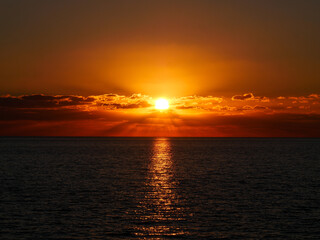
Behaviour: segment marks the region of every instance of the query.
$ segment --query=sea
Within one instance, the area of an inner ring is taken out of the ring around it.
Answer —
[[[179,138],[51,137],[0,137],[0,239],[169,239],[320,239],[320,138]]]

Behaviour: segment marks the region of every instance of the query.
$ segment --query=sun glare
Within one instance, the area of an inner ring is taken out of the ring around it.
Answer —
[[[159,100],[158,98],[155,102],[155,108],[159,110],[164,110],[169,108],[169,104],[168,100],[161,98]]]

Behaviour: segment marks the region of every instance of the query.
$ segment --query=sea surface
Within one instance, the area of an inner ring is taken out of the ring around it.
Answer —
[[[9,138],[1,137],[0,142],[0,239],[320,239],[320,139],[292,138],[58,138]]]

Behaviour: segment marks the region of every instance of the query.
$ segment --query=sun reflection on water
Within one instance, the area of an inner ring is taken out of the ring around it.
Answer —
[[[135,234],[142,237],[151,236],[155,237],[183,235],[185,233],[179,226],[179,222],[184,220],[183,213],[179,197],[176,191],[178,182],[175,177],[175,167],[172,158],[172,152],[170,140],[165,138],[159,138],[154,140],[152,154],[148,170],[148,175],[145,186],[146,188],[144,199],[139,204],[140,213],[139,215],[141,226],[137,226]]]

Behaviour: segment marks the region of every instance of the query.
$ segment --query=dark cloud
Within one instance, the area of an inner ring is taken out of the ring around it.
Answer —
[[[124,109],[146,108],[152,106],[145,100],[145,96],[136,93],[133,98],[112,94],[108,94],[97,96],[91,96],[87,97],[68,95],[58,95],[54,96],[38,94],[36,95],[10,96],[4,96],[0,97],[0,109],[1,113],[0,117],[0,121],[13,121],[17,120],[32,121],[72,121],[85,120],[110,119],[114,119],[117,113],[110,114],[109,110]],[[114,100],[109,101],[110,96]]]
[[[242,100],[253,99],[254,97],[252,93],[245,93],[247,94],[240,95],[236,95],[232,97],[232,100]]]
[[[257,105],[252,109],[259,110],[264,110],[269,108],[265,106],[261,106]]]
[[[54,96],[38,94],[36,95],[25,95],[16,97],[14,96],[4,96],[0,97],[0,108],[56,108],[78,106],[86,105],[89,106],[103,106],[109,109],[123,109],[144,108],[149,107],[152,105],[146,100],[146,96],[139,94],[133,94],[132,96],[128,97],[115,94],[109,94],[94,96],[85,97],[81,96],[65,95],[60,95]]]
[[[257,136],[274,137],[278,136],[293,137],[320,137],[320,112],[319,95],[313,94],[306,97],[276,98],[265,101],[266,97],[255,97],[252,93],[247,96],[243,95],[244,99],[253,101],[233,101],[229,98],[205,97],[196,96],[179,98],[172,100],[172,106],[167,112],[160,112],[151,107],[153,100],[148,96],[137,94],[130,96],[125,96],[114,94],[101,95],[88,97],[67,95],[48,96],[44,95],[6,96],[0,97],[0,135],[75,135],[96,135],[107,136],[111,135],[124,136],[150,136],[154,133],[161,135],[169,135],[175,130],[175,136],[224,136]],[[127,109],[138,109],[135,111],[124,111]],[[137,110],[145,107],[144,111]]]
[[[197,107],[191,106],[177,106],[176,109],[194,109]]]
[[[264,96],[254,96],[253,93],[246,93],[242,95],[236,95],[232,97],[233,102],[234,101],[238,101],[251,100],[262,102],[269,102],[270,100],[270,99]]]
[[[21,108],[48,108],[68,106],[83,105],[90,103],[91,103],[95,100],[93,97],[71,96],[63,96],[57,95],[59,96],[37,95],[26,95],[22,96],[17,96],[19,97],[11,96],[4,96],[0,97],[0,107]]]
[[[140,108],[144,108],[152,106],[152,105],[145,101],[140,101],[142,102],[134,103],[127,103],[123,104],[117,103],[110,103],[102,104],[102,106],[106,107],[108,109],[131,109]]]

